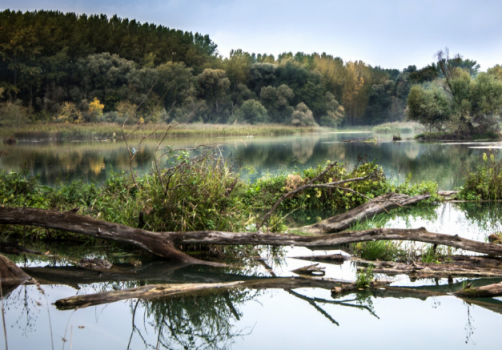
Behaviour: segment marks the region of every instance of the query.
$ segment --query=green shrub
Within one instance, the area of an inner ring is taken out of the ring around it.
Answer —
[[[460,190],[457,198],[469,200],[497,200],[502,198],[502,163],[500,160],[496,160],[493,154],[488,155],[483,152],[482,161],[478,166],[475,171],[471,172],[467,177],[464,185]]]
[[[357,271],[356,280],[355,284],[357,288],[369,288],[374,279],[373,269],[373,265],[371,263],[366,269]]]

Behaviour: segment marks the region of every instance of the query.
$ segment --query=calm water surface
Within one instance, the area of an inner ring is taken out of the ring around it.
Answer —
[[[241,289],[180,298],[143,301],[131,300],[70,311],[60,311],[52,304],[58,299],[76,295],[127,288],[152,283],[222,282],[271,277],[263,266],[227,268],[187,267],[143,258],[142,266],[132,267],[127,260],[139,258],[116,250],[91,250],[84,247],[72,250],[65,246],[36,248],[60,251],[72,261],[83,256],[101,256],[119,265],[124,271],[112,275],[74,268],[65,260],[37,259],[21,256],[8,256],[41,281],[45,294],[41,294],[34,286],[21,286],[9,292],[4,299],[7,340],[12,349],[62,349],[338,349],[499,349],[502,337],[498,326],[502,320],[502,301],[491,299],[471,304],[452,296],[417,298],[401,295],[392,296],[365,292],[337,297],[332,296],[329,289],[309,288],[290,290],[257,290]],[[167,140],[175,147],[192,147],[197,144],[220,143],[223,154],[233,157],[242,167],[242,176],[253,180],[268,173],[284,172],[317,165],[327,159],[354,164],[359,156],[365,156],[383,166],[389,177],[401,182],[410,171],[413,175],[412,181],[437,180],[441,189],[452,189],[462,184],[462,177],[468,168],[475,166],[484,151],[500,155],[497,143],[425,144],[412,141],[392,142],[385,140],[375,143],[341,141],[372,138],[372,134],[354,134],[323,134],[266,138],[232,138]],[[46,184],[54,184],[57,178],[103,182],[111,171],[128,170],[129,159],[123,143],[118,142],[21,142],[14,146],[2,146],[10,155],[0,158],[0,169],[16,171],[23,162]],[[401,214],[382,218],[387,227],[425,227],[429,230],[484,241],[490,233],[502,231],[502,204],[455,204],[449,203],[437,207],[405,209]],[[280,255],[272,255],[266,249],[261,253],[277,276],[296,276],[290,271],[310,263],[293,257],[326,254],[328,251],[312,251],[305,248],[285,248]],[[392,285],[450,291],[445,279],[410,281],[406,276],[396,276]],[[356,268],[351,262],[340,265],[320,263],[326,270],[326,278],[354,281]],[[133,167],[140,172],[150,171],[155,146],[153,142],[140,147]],[[293,215],[287,220],[299,220],[298,224],[313,222],[331,213],[306,212]],[[463,279],[456,279],[457,287]]]
[[[326,133],[276,137],[257,137],[251,138],[241,137],[185,139],[169,139],[164,143],[177,147],[192,147],[203,144],[219,144],[223,154],[233,158],[241,168],[242,177],[253,180],[264,175],[301,169],[324,163],[327,159],[354,165],[360,156],[373,160],[383,167],[388,176],[402,182],[409,173],[413,174],[412,181],[434,180],[438,182],[440,189],[452,189],[461,185],[468,169],[474,167],[484,152],[492,152],[499,158],[500,143],[420,143],[412,140],[397,142],[390,141],[391,136],[378,135],[379,142],[360,142],[373,136],[373,133]],[[27,164],[32,174],[40,175],[42,183],[53,184],[58,179],[68,180],[79,179],[98,182],[104,181],[111,171],[129,170],[129,157],[124,143],[120,141],[100,142],[20,142],[13,146],[3,146],[10,154],[0,158],[0,168],[8,171],[19,169],[20,164]],[[132,166],[137,172],[151,171],[154,150],[156,145],[153,140],[138,146],[131,142],[139,150]],[[349,140],[358,140],[358,142],[342,142]]]
[[[211,292],[203,295],[169,299],[123,301],[71,311],[60,311],[52,304],[58,299],[76,295],[127,288],[154,283],[222,282],[271,277],[261,265],[243,268],[218,268],[177,266],[163,261],[144,260],[142,266],[133,268],[125,262],[132,257],[115,250],[88,251],[87,256],[102,256],[122,267],[123,271],[112,275],[74,268],[61,261],[47,259],[31,260],[22,256],[10,256],[41,282],[45,292],[43,296],[34,286],[22,286],[12,291],[5,298],[7,333],[10,349],[50,349],[52,341],[55,348],[78,349],[281,349],[424,349],[499,349],[502,338],[497,326],[502,320],[502,302],[496,299],[478,300],[474,305],[452,296],[442,296],[425,298],[364,292],[342,296],[332,296],[329,289],[309,288],[266,290],[237,289],[226,292]],[[386,227],[424,226],[431,230],[481,240],[502,226],[502,205],[486,204],[446,204],[425,212],[410,208],[404,213],[387,221]],[[279,277],[296,276],[290,271],[310,263],[293,257],[319,255],[338,251],[311,251],[305,248],[288,248],[278,255],[273,255],[265,249],[261,254]],[[428,279],[411,282],[406,276],[396,276],[392,285],[447,292],[450,288],[444,279]],[[348,261],[341,265],[320,263],[326,270],[326,277],[342,280],[355,280],[355,266]],[[501,281],[493,279],[481,281],[486,284]],[[463,279],[454,279],[458,287]],[[79,250],[70,250],[75,257]],[[52,251],[58,247],[48,247]]]

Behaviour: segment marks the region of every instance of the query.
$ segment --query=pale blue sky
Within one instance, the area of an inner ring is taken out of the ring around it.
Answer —
[[[123,0],[102,1],[90,0],[1,0],[0,9],[25,10],[46,9],[59,10],[64,12],[117,14],[121,17],[134,18],[142,22],[151,22],[174,28],[208,34],[217,43],[220,55],[227,56],[230,50],[240,48],[249,52],[278,54],[285,51],[324,52],[349,60],[362,60],[371,65],[401,69],[414,63],[420,68],[433,61],[435,52],[448,45],[451,53],[461,53],[464,57],[477,60],[484,70],[502,61],[502,40],[500,33],[502,2],[489,0],[445,0],[441,1],[423,0],[356,0],[346,1],[254,0],[250,1],[234,0],[165,0],[137,1]]]

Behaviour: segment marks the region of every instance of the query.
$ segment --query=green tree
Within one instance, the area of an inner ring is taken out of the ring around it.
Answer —
[[[199,88],[199,97],[205,100],[208,106],[211,110],[212,118],[213,121],[219,119],[223,113],[228,101],[226,99],[229,92],[230,82],[224,70],[218,69],[212,69],[206,68],[202,73],[197,76],[197,81]]]
[[[316,124],[312,112],[305,103],[301,103],[296,106],[295,110],[292,115],[292,119],[291,124],[295,126],[313,126]]]
[[[428,88],[423,86],[415,85],[411,89],[407,100],[408,112],[408,118],[413,121],[416,121],[426,126],[430,131],[434,129],[440,131],[443,127],[445,122],[449,120],[451,116],[450,104],[447,96],[444,90],[436,86]]]
[[[268,122],[268,118],[267,111],[263,105],[259,101],[253,100],[245,101],[235,114],[237,120],[242,119],[252,124],[263,123]]]

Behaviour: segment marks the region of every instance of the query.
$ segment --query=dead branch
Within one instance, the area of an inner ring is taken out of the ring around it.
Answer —
[[[319,222],[318,223],[300,228],[299,231],[312,234],[329,233],[333,233],[341,231],[348,228],[352,225],[359,221],[363,221],[383,212],[399,207],[413,204],[429,198],[431,194],[427,194],[410,197],[403,194],[389,193],[375,198],[372,200],[345,213],[337,215]]]

